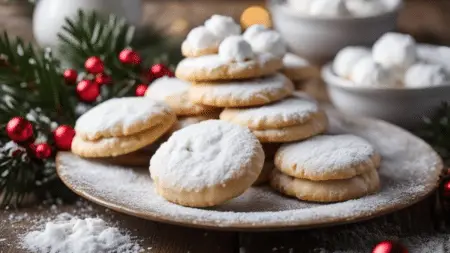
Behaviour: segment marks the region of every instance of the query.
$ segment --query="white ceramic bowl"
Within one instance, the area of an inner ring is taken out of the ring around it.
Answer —
[[[336,75],[332,70],[331,63],[322,68],[322,77],[327,85],[330,99],[336,108],[346,113],[359,115],[377,118],[388,121],[403,127],[410,129],[417,127],[423,122],[423,118],[432,116],[438,107],[445,101],[450,101],[450,85],[419,88],[400,88],[396,89],[388,88],[377,88],[355,87],[352,82]]]
[[[271,14],[274,27],[281,35],[286,42],[290,51],[304,57],[313,62],[320,64],[328,62],[337,54],[340,49],[350,45],[363,45],[370,46],[380,37],[385,33],[395,29],[399,10],[402,5],[402,0],[385,0],[391,6],[390,11],[375,16],[361,17],[319,17],[300,15],[287,8],[284,4],[284,0],[268,0],[268,7]]]

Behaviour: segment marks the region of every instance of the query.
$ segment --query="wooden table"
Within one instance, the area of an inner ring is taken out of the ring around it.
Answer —
[[[418,232],[432,231],[441,226],[436,221],[439,217],[433,210],[436,196],[432,196],[428,199],[406,210],[356,225],[345,225],[333,228],[328,228],[303,231],[252,233],[209,231],[174,226],[143,220],[114,212],[93,204],[50,206],[42,205],[18,210],[0,210],[0,253],[25,252],[18,245],[18,237],[32,228],[36,219],[45,218],[51,218],[62,212],[77,213],[81,210],[84,215],[91,216],[100,216],[109,222],[118,223],[119,227],[129,230],[140,242],[141,246],[148,252],[165,253],[256,253],[275,252],[288,253],[319,252],[313,250],[322,247],[332,247],[326,238],[336,238],[347,241],[349,245],[354,240],[361,240],[356,234],[354,238],[347,236],[339,238],[340,231],[360,227],[396,226],[396,233],[407,234],[414,234]],[[8,8],[0,6],[0,30],[6,30],[12,34],[20,36],[27,40],[32,40],[31,34],[31,20],[26,12],[19,9]],[[366,238],[368,244],[374,245],[380,238]]]

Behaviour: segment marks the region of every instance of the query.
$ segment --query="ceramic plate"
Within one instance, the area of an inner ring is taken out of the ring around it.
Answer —
[[[431,147],[421,140],[403,129],[378,120],[352,117],[329,111],[331,134],[348,133],[360,136],[372,143],[382,156],[382,164],[379,170],[382,184],[381,190],[376,194],[345,202],[324,204],[305,202],[278,194],[268,186],[252,187],[242,195],[220,206],[204,209],[184,207],[166,201],[155,193],[147,168],[136,168],[116,166],[93,160],[82,159],[68,152],[59,153],[57,157],[57,171],[64,183],[76,193],[94,202],[120,212],[150,220],[186,226],[227,230],[281,230],[309,228],[355,222],[372,218],[407,207],[423,199],[435,190],[442,168],[441,160]]]

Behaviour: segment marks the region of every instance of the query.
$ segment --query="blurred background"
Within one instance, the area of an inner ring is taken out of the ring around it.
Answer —
[[[218,13],[226,15],[233,16],[236,20],[240,20],[242,13],[251,6],[259,5],[263,6],[267,3],[262,0],[188,0],[181,1],[169,0],[143,0],[143,23],[153,25],[168,34],[178,36],[185,36],[189,30],[193,27],[203,23],[211,14]],[[400,15],[398,26],[399,31],[412,34],[418,41],[436,44],[450,45],[450,4],[450,0],[405,0],[405,6]],[[32,40],[32,8],[26,0],[7,1],[0,0],[0,30],[6,30],[12,35],[17,35],[27,40]]]

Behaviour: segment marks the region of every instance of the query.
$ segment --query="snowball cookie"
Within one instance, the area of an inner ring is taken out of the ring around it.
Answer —
[[[310,3],[309,10],[309,14],[313,16],[335,17],[341,17],[350,16],[350,12],[347,8],[344,0],[332,0],[334,1],[326,0],[315,0]]]
[[[238,108],[226,108],[220,115],[220,119],[247,127],[253,130],[259,130],[279,128],[301,124],[310,120],[313,116],[318,114],[320,110],[317,104],[307,99],[303,99],[299,97],[289,97],[274,103],[264,105],[260,107]]]
[[[293,81],[301,81],[320,77],[320,73],[319,69],[315,66],[311,65],[311,63],[305,59],[301,57],[291,53],[286,53],[283,58],[283,67],[282,71],[287,77]]]
[[[182,54],[186,57],[196,57],[204,55],[214,54],[218,52],[218,48],[221,41],[221,39],[217,37],[213,33],[203,26],[199,26],[191,30],[182,44]]]
[[[330,202],[336,202],[359,198],[377,192],[380,187],[380,181],[379,176],[376,170],[372,169],[364,173],[348,179],[320,181],[311,181],[311,180],[295,178],[284,174],[277,170],[273,170],[270,176],[270,183],[273,188],[282,193],[305,201],[321,202],[325,203]]]
[[[395,70],[385,68],[379,64],[377,64],[370,56],[365,58],[364,58],[357,62],[355,67],[351,70],[350,79],[354,82],[356,86],[364,87],[393,88],[401,86],[401,81],[397,78],[399,77],[395,74]]]
[[[417,59],[416,44],[414,39],[411,35],[390,32],[385,34],[379,39],[375,43],[372,49],[372,55],[375,62],[379,64],[385,68],[395,69],[401,71],[406,71],[409,67],[415,63]]]
[[[219,120],[208,120],[182,129],[174,133],[167,142],[163,143],[150,160],[150,173],[155,185],[157,193],[169,201],[185,206],[200,207],[205,207],[219,205],[241,194],[255,182],[262,170],[264,163],[264,152],[261,145],[254,135],[246,128]]]
[[[193,82],[205,82],[255,78],[270,75],[275,73],[282,68],[282,61],[278,58],[271,55],[271,54],[266,53],[264,54],[258,54],[251,60],[240,62],[233,61],[233,62],[224,60],[224,56],[214,55],[207,55],[194,58],[185,58],[177,66],[175,75],[180,79]]]
[[[250,44],[241,36],[235,35],[226,38],[219,46],[219,56],[223,61],[228,62],[243,62],[255,59],[255,55]]]
[[[444,85],[450,85],[450,78],[449,73],[445,70],[444,66],[438,64],[420,63],[416,63],[408,69],[405,75],[404,79],[404,83],[406,87],[414,88],[423,87],[437,86]]]
[[[278,32],[272,30],[268,30],[262,32],[255,35],[253,39],[249,40],[249,42],[254,52],[259,53],[269,53],[275,57],[282,58],[286,52],[286,45]]]
[[[169,124],[169,129],[176,119],[175,115],[171,109],[163,103],[155,101],[151,99],[140,97],[126,97],[124,98],[114,98],[106,101],[96,106],[81,116],[76,122],[75,128],[77,137],[90,141],[97,140],[101,138],[130,136],[142,132],[156,126]]]
[[[376,0],[347,0],[346,2],[346,6],[349,11],[350,11],[352,15],[357,16],[373,16],[378,15],[384,13],[388,11],[388,7],[382,2],[384,1]]]
[[[305,179],[317,181],[343,179],[347,179],[366,173],[379,167],[380,163],[380,157],[369,142],[359,137],[352,135],[325,135],[323,136],[317,136],[302,142],[288,144],[282,145],[275,155],[275,164],[277,169],[286,174],[296,178]]]
[[[174,111],[176,115],[183,116],[192,116],[205,114],[219,111],[219,108],[198,104],[192,103],[189,99],[188,91],[191,84],[188,82],[181,80],[177,78],[169,77],[163,77],[158,79],[151,83],[146,92],[145,96],[152,99],[156,101],[161,101],[166,103]]]
[[[219,15],[213,15],[210,19],[206,20],[204,26],[212,33],[218,38],[221,40],[223,40],[228,37],[234,35],[238,35],[241,33],[241,29],[240,25],[235,22],[231,17]]]
[[[268,31],[268,29],[263,25],[259,24],[255,24],[248,27],[242,35],[244,39],[248,42],[252,41],[258,35],[263,32]]]
[[[262,78],[237,81],[202,83],[198,83],[190,87],[189,95],[191,100],[195,103],[219,107],[242,107],[263,105],[280,100],[288,96],[293,92],[294,88],[293,84],[288,78],[281,74],[276,74]]]
[[[359,46],[348,46],[339,51],[332,64],[333,70],[338,76],[349,79],[352,71],[355,66],[357,62],[364,58],[370,57],[371,53],[370,49],[365,47]]]

